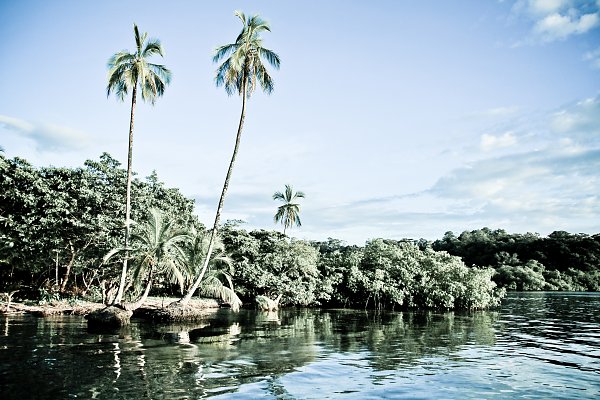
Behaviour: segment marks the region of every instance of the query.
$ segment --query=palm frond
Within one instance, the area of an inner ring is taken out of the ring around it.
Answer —
[[[228,56],[232,53],[236,51],[239,46],[237,43],[231,43],[233,44],[228,44],[217,47],[214,51],[213,60],[215,63]]]
[[[147,42],[146,42],[145,46],[141,54],[144,58],[150,57],[153,55],[160,55],[161,57],[164,55],[160,40],[156,39],[151,39]]]
[[[239,10],[235,10],[234,13],[234,15],[238,17],[242,22],[243,25],[246,25],[246,18],[245,14],[241,11]]]
[[[238,296],[231,287],[225,286],[221,280],[214,274],[208,274],[203,281],[199,289],[201,295],[222,300],[224,302],[229,304],[234,311],[238,311],[242,303]]]
[[[111,249],[102,259],[102,260],[101,264],[105,264],[111,261],[112,258],[116,255],[121,253],[125,251],[125,248],[121,247],[116,247],[118,248]]]
[[[274,52],[268,49],[261,47],[258,50],[258,51],[261,57],[265,59],[270,65],[277,69],[281,68],[280,67],[280,59],[278,55]]]
[[[274,87],[274,83],[268,72],[262,63],[256,65],[256,69],[254,75],[260,84],[262,89],[265,93],[269,94],[273,91]]]

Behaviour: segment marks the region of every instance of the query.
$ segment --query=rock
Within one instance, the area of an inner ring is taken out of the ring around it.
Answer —
[[[277,311],[279,307],[279,302],[282,296],[281,294],[274,300],[273,300],[265,296],[260,295],[256,297],[256,299],[259,309],[263,311]]]
[[[86,315],[85,318],[88,322],[88,327],[97,328],[116,328],[129,325],[133,312],[117,306],[109,306],[102,309],[94,311]]]
[[[173,302],[167,307],[154,310],[151,317],[152,320],[160,322],[188,322],[201,320],[214,312],[214,309],[208,309],[204,307],[198,307],[188,304],[183,304],[179,302]]]

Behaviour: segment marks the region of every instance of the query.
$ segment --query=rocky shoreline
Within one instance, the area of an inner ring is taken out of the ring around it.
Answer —
[[[0,314],[4,315],[29,314],[41,317],[45,317],[63,315],[77,315],[84,316],[93,312],[97,312],[106,308],[106,304],[78,300],[74,302],[64,301],[54,301],[42,304],[11,302],[8,310],[6,304],[0,305]],[[174,313],[176,317],[180,314],[183,320],[186,319],[184,315],[192,314],[198,317],[204,315],[209,311],[221,307],[220,303],[213,299],[191,299],[186,308],[187,312],[182,314],[180,307],[170,307],[168,306],[180,299],[176,298],[167,298],[151,297],[146,300],[142,306],[134,312],[133,317],[138,318],[159,321],[179,320],[179,318],[168,318],[177,308],[180,311]]]

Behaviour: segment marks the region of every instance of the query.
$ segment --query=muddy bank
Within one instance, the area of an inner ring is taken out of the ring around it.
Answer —
[[[47,316],[66,315],[85,315],[93,311],[104,308],[106,306],[99,303],[80,301],[76,303],[65,302],[55,302],[44,304],[32,304],[13,302],[12,301],[8,310],[5,304],[0,305],[0,313],[5,314],[30,314],[43,317]]]
[[[35,304],[29,303],[11,302],[8,311],[5,304],[0,304],[0,314],[30,314],[43,317],[61,315],[79,315],[83,316],[108,307],[101,303],[82,301],[71,302],[65,301],[55,301],[45,304]],[[168,320],[171,313],[167,312],[161,313],[160,310],[167,310],[170,304],[174,303],[180,299],[176,298],[149,297],[139,309],[135,310],[133,317],[158,321]],[[191,299],[186,308],[188,314],[200,316],[204,315],[209,311],[220,307],[220,303],[213,299]],[[182,313],[174,313],[182,317]]]

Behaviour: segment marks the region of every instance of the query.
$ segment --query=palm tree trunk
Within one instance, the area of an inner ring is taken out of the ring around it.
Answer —
[[[247,85],[248,81],[246,77],[243,82],[242,95],[242,109],[233,153],[226,176],[218,205],[207,251],[206,257],[199,275],[192,286],[184,297],[179,302],[183,304],[187,304],[199,286],[207,269],[213,249],[215,238],[217,234],[221,213],[232,173],[233,168],[238,151],[246,112],[247,90]]]
[[[62,282],[60,289],[60,293],[64,293],[65,292],[70,273],[71,270],[74,263],[76,253],[73,246],[72,241],[69,241],[71,256],[69,261],[66,267],[66,269]]]
[[[130,121],[128,152],[127,179],[126,188],[125,228],[124,247],[126,249],[124,257],[122,271],[118,291],[113,303],[119,305],[122,301],[127,273],[127,261],[129,254],[128,249],[130,233],[130,219],[131,197],[132,165],[133,132],[134,124],[134,114],[136,102],[137,81],[133,87]]]
[[[142,295],[137,301],[133,303],[129,303],[125,305],[125,309],[128,310],[132,311],[136,310],[141,307],[146,300],[149,294],[153,281],[153,274],[151,269],[148,279],[147,285]]]

